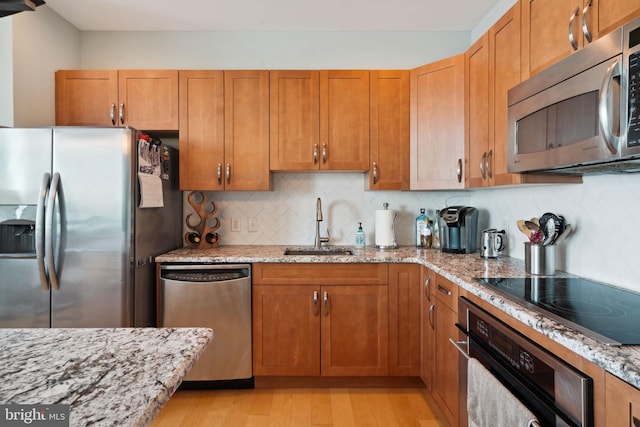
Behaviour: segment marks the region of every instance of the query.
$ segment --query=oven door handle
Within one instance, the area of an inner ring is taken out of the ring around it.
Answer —
[[[463,346],[466,345],[468,349],[468,344],[469,344],[468,340],[459,341],[455,341],[451,338],[449,338],[449,341],[468,361],[471,357],[467,350],[464,349]]]

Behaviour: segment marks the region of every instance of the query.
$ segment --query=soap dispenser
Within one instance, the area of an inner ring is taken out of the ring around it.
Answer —
[[[364,248],[366,244],[366,235],[362,228],[362,225],[360,221],[359,223],[359,227],[355,234],[355,246],[360,248]]]

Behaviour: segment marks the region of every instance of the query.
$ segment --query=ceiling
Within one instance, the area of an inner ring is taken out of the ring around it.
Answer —
[[[499,0],[89,0],[47,0],[47,5],[79,29],[85,31],[471,31],[488,12],[497,4]]]

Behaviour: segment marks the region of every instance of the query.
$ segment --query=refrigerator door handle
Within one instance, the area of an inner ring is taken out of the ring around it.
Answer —
[[[45,218],[45,258],[46,258],[51,285],[54,290],[59,290],[59,284],[55,267],[53,236],[53,225],[55,202],[57,195],[60,178],[60,173],[54,173],[50,188],[46,209]]]
[[[36,256],[40,280],[42,290],[49,291],[49,280],[45,266],[45,241],[45,235],[44,231],[45,223],[45,204],[51,178],[49,173],[44,173],[38,198],[36,213],[35,232]]]

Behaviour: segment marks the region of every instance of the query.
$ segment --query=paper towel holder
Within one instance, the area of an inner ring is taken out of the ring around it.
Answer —
[[[397,215],[395,211],[388,209],[389,204],[385,202],[383,205],[384,210],[376,210],[375,239],[375,247],[382,250],[389,249],[394,249],[398,248],[396,239],[395,222]]]

